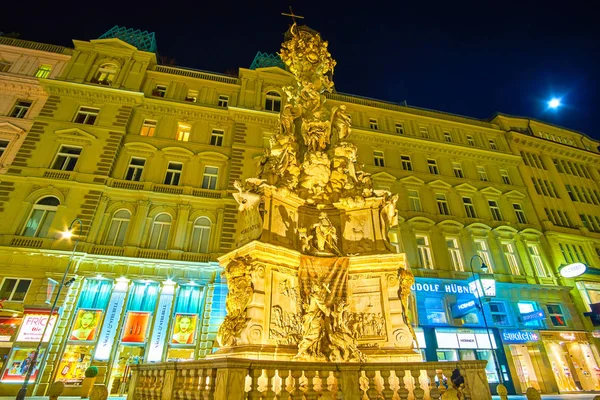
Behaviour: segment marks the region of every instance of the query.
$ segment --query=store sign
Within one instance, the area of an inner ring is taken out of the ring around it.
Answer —
[[[476,300],[471,300],[469,301],[453,305],[452,308],[452,314],[453,318],[461,318],[465,316],[470,313],[475,312],[477,308],[477,305]]]
[[[542,320],[546,318],[545,312],[542,310],[537,310],[535,311],[521,314],[521,318],[522,322],[529,322],[533,321]]]
[[[595,330],[593,331],[592,332],[592,336],[595,338],[600,338],[600,332],[599,330]]]
[[[56,324],[57,318],[56,314],[50,318],[49,313],[33,313],[31,314],[26,314],[23,319],[19,333],[16,339],[17,342],[39,342],[44,334],[43,342],[49,342],[53,329]],[[46,324],[49,327],[46,329]]]
[[[509,344],[522,344],[532,342],[538,342],[540,339],[539,333],[535,331],[510,330],[509,330],[505,330],[501,332],[502,342]]]
[[[458,348],[463,349],[484,349],[497,348],[495,340],[492,333],[484,330],[476,329],[459,329],[444,328],[435,330],[437,345],[438,348],[443,348],[454,349]]]
[[[439,283],[435,282],[417,282],[411,286],[411,290],[417,292],[431,292],[438,293],[461,294],[471,294],[472,292],[469,285],[463,284],[450,283],[442,282]]]
[[[135,344],[143,344],[146,342],[148,329],[150,325],[151,313],[147,312],[129,311],[126,317],[123,329],[121,340],[122,343]]]
[[[113,291],[108,306],[103,326],[99,336],[98,345],[94,357],[97,360],[108,360],[111,352],[117,331],[119,319],[124,302],[126,293]]]
[[[162,356],[166,340],[166,335],[171,313],[172,304],[174,295],[173,293],[166,293],[162,292],[160,296],[158,306],[156,312],[156,320],[152,331],[147,362],[158,362],[162,360]]]
[[[563,267],[559,270],[560,275],[565,278],[571,278],[579,276],[585,273],[587,269],[586,265],[582,263],[573,263],[567,265]]]
[[[576,335],[573,333],[560,333],[560,337],[565,340],[572,341],[576,339]]]
[[[2,342],[13,342],[22,321],[22,318],[0,317],[0,348]]]

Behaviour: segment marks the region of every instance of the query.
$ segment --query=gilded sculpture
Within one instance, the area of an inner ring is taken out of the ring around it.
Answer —
[[[411,289],[415,281],[414,276],[408,269],[400,268],[398,272],[399,287],[398,292],[398,296],[401,302],[402,306],[402,317],[405,324],[409,329],[414,340],[416,341],[417,339],[408,314],[409,312],[408,302],[411,295]]]

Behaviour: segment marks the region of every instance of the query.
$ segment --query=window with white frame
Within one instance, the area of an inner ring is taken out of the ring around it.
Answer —
[[[493,139],[489,139],[489,145],[492,150],[498,150],[498,148],[495,140]]]
[[[166,250],[172,221],[172,219],[170,215],[166,213],[162,213],[157,215],[154,219],[151,230],[149,248],[153,249]]]
[[[215,190],[217,185],[218,175],[218,171],[219,171],[217,167],[207,166],[204,169],[203,179],[202,184],[202,188],[205,189]]]
[[[518,222],[522,224],[526,224],[528,222],[527,221],[522,205],[518,203],[513,203],[513,208],[515,212]]]
[[[410,156],[402,155],[401,158],[401,165],[403,170],[408,171],[412,171],[413,169],[411,158]]]
[[[466,215],[469,218],[477,218],[477,216],[476,212],[472,198],[468,197],[462,197],[464,207]]]
[[[531,313],[539,310],[538,304],[536,302],[526,301],[520,301],[516,303],[521,315]],[[527,327],[542,327],[542,322],[539,320],[533,320],[531,321],[523,322],[523,325]]]
[[[22,236],[31,237],[47,237],[49,229],[50,228],[58,207],[60,203],[58,199],[52,196],[48,196],[41,199],[34,205],[27,222],[22,232]]]
[[[434,268],[433,260],[429,237],[426,235],[422,235],[416,234],[416,240],[418,253],[420,264],[423,268],[432,269]]]
[[[460,178],[464,178],[464,173],[461,164],[457,162],[453,162],[452,164],[455,177]]]
[[[439,171],[436,160],[434,159],[427,159],[427,161],[429,173],[434,174],[439,174]]]
[[[0,60],[0,72],[9,72],[10,69],[12,65],[12,63],[6,60]]]
[[[547,304],[546,306],[548,311],[548,315],[550,318],[554,326],[567,326],[567,324],[564,311],[563,310],[562,305],[558,304]]]
[[[488,203],[492,217],[493,219],[497,221],[503,221],[498,202],[495,200],[488,200]]]
[[[467,135],[466,137],[468,145],[473,147],[475,146],[475,142],[473,136],[471,135]]]
[[[133,157],[131,159],[125,175],[125,180],[132,181],[140,181],[142,176],[145,165],[145,158]]]
[[[510,177],[507,170],[503,169],[500,169],[500,173],[503,183],[508,185],[512,184]]]
[[[478,166],[476,167],[479,179],[479,180],[484,181],[488,181],[488,177],[484,166]]]
[[[40,78],[48,78],[49,74],[50,75],[52,68],[51,66],[46,64],[43,64],[39,66],[38,69],[35,74],[35,77]]]
[[[182,172],[183,164],[178,162],[169,162],[168,165],[164,181],[164,184],[169,185],[177,186],[179,184]]]
[[[509,317],[507,308],[505,303],[500,301],[491,301],[489,303],[490,315],[491,313],[493,323],[497,326],[507,326],[511,325]]]
[[[189,102],[193,102],[193,103],[197,102],[198,92],[197,90],[188,90],[188,92],[186,96],[185,101]]]
[[[483,259],[485,263],[488,267],[491,274],[493,267],[491,259],[491,255],[488,243],[486,239],[481,238],[474,240],[476,250],[478,255]]]
[[[119,69],[117,65],[110,63],[106,63],[101,65],[96,73],[92,82],[93,83],[110,86],[114,81],[117,75]]]
[[[72,171],[74,170],[79,158],[81,154],[82,148],[80,147],[61,145],[58,151],[51,168],[55,170]]]
[[[8,147],[8,146],[10,142],[7,140],[0,139],[0,159],[4,153]]]
[[[9,116],[13,118],[19,118],[23,119],[26,115],[32,104],[32,101],[26,100],[18,100],[15,104]]]
[[[123,246],[125,237],[131,217],[131,213],[127,209],[122,209],[117,211],[113,214],[107,235],[106,239],[105,244],[111,246]]]
[[[32,281],[31,279],[15,278],[9,277],[5,277],[0,288],[0,300],[12,302],[22,302],[24,301]]]
[[[534,244],[528,244],[527,246],[529,255],[535,270],[537,277],[547,277],[547,272],[543,262],[540,249],[538,245]]]
[[[419,129],[420,133],[423,138],[429,138],[429,131],[427,127],[421,126]]]
[[[167,86],[165,85],[163,85],[157,84],[154,89],[152,95],[155,96],[164,98],[166,95],[167,90]]]
[[[99,108],[87,107],[82,106],[79,109],[74,119],[74,122],[83,124],[94,125],[99,113]]]
[[[213,129],[211,133],[210,144],[214,146],[223,146],[224,136],[224,131],[219,129]]]
[[[402,123],[395,123],[395,132],[398,134],[404,134],[404,127]]]
[[[200,253],[209,253],[209,243],[211,227],[211,221],[206,217],[200,217],[195,220],[192,233],[192,238],[190,251]]]
[[[150,137],[154,136],[157,124],[157,121],[155,120],[148,119],[144,119],[143,124],[140,131],[140,135],[142,136],[146,136]]]
[[[446,131],[442,134],[444,134],[444,140],[447,142],[452,143],[453,141],[453,139],[451,133],[447,131]]]
[[[176,140],[185,142],[189,141],[189,138],[191,130],[191,126],[190,126],[186,124],[179,123],[177,131]]]
[[[274,91],[269,91],[266,95],[265,109],[268,111],[272,111],[279,112],[281,109],[281,96],[278,92]]]
[[[230,96],[224,95],[219,95],[218,100],[218,106],[221,107],[228,107],[229,97]]]
[[[408,190],[409,208],[410,211],[421,212],[422,210],[420,198],[419,193],[417,190]]]
[[[447,199],[445,194],[441,193],[437,193],[436,196],[436,201],[439,213],[442,215],[450,215],[448,203]]]
[[[506,243],[502,243],[502,246],[504,254],[512,275],[521,275],[521,271],[519,265],[517,257],[516,249],[514,243],[504,242]]]
[[[374,165],[376,166],[383,167],[385,166],[385,162],[384,155],[383,151],[375,151],[373,152],[374,158]]]
[[[370,129],[377,130],[378,130],[378,120],[374,118],[370,118],[369,121],[369,125]]]
[[[464,271],[464,266],[460,248],[458,238],[446,238],[446,242],[452,266],[455,271]]]

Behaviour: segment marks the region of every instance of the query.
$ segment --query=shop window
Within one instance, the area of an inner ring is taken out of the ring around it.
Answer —
[[[416,235],[416,240],[418,252],[419,261],[422,268],[433,269],[434,267],[432,253],[430,245],[430,240],[428,236],[424,235]]]
[[[395,123],[395,132],[398,134],[404,134],[404,127],[402,123]]]
[[[464,173],[461,164],[457,162],[453,162],[452,164],[455,177],[460,178],[464,178]]]
[[[169,185],[178,186],[179,184],[182,172],[183,164],[178,162],[169,162],[167,168],[165,178],[163,184]]]
[[[458,238],[446,238],[447,247],[449,254],[452,266],[455,271],[464,271],[464,266],[459,244]]]
[[[380,167],[384,167],[385,165],[384,153],[381,151],[375,151],[373,152],[374,160],[374,165]]]
[[[402,169],[406,171],[412,171],[413,169],[412,161],[410,156],[403,156],[405,155],[401,156],[401,161]]]
[[[427,159],[428,169],[430,174],[433,174],[438,175],[439,173],[439,171],[436,160],[432,159]]]
[[[202,184],[202,188],[205,189],[215,190],[217,185],[218,175],[219,170],[217,167],[207,166],[204,169],[203,179]]]
[[[378,120],[374,118],[370,118],[369,121],[369,125],[370,129],[374,130],[378,130]]]
[[[199,286],[195,285],[183,285],[179,287],[175,303],[175,322],[170,337],[170,345],[167,354],[167,361],[190,361],[194,359],[195,347],[196,338],[200,330],[199,317],[201,310],[201,306],[205,288]]]
[[[177,131],[176,140],[185,142],[189,141],[189,138],[191,130],[191,126],[184,124],[180,123],[179,122]]]
[[[150,137],[154,136],[156,127],[157,125],[157,120],[145,119],[143,122],[142,129],[141,127],[140,134],[142,136],[146,136]]]
[[[412,211],[418,212],[422,212],[421,202],[420,199],[419,192],[416,190],[408,190],[409,206],[409,210]]]
[[[478,175],[480,181],[489,181],[485,167],[481,166],[477,166],[476,168]]]
[[[51,169],[57,170],[68,171],[73,171],[76,165],[81,154],[82,148],[78,147],[68,146],[62,145],[59,150],[52,165]]]
[[[83,124],[94,125],[95,122],[99,114],[100,108],[84,107],[82,105],[79,109],[75,117],[73,122]]]
[[[9,143],[11,143],[7,140],[4,140],[0,139],[0,159],[8,147]]]
[[[15,104],[10,114],[10,117],[17,118],[25,118],[26,115],[32,104],[32,101],[26,100],[18,100]]]
[[[493,273],[493,267],[491,257],[490,249],[488,243],[486,239],[475,239],[474,241],[476,249],[478,255],[482,258],[489,269],[489,273]]]
[[[218,107],[224,107],[224,108],[228,107],[229,97],[230,96],[224,95],[219,95],[218,102]]]
[[[132,157],[129,164],[125,177],[125,180],[132,181],[140,181],[144,170],[146,159],[137,157]]]
[[[528,244],[527,246],[529,254],[537,276],[540,277],[547,277],[547,272],[544,266],[539,247],[535,244]]]
[[[149,248],[154,249],[166,250],[171,226],[172,219],[170,215],[166,213],[161,213],[155,217],[151,229]]]
[[[127,231],[131,216],[130,212],[127,210],[120,210],[115,212],[112,218],[110,225],[105,243],[106,245],[115,246],[123,246],[124,241]]]
[[[448,324],[447,308],[446,303],[444,299],[440,297],[427,297],[425,301],[427,324]]]
[[[129,290],[129,299],[127,305],[126,311],[150,312],[156,310],[156,302],[158,297],[160,286],[158,283],[145,281],[141,282],[135,281]],[[169,214],[161,214],[165,216]]]
[[[518,203],[513,203],[513,208],[515,212],[516,217],[519,223],[524,224],[528,223],[527,222],[527,221],[522,205]]]
[[[223,146],[224,136],[224,132],[223,130],[213,129],[211,133],[211,135],[210,144],[214,146]]]
[[[489,304],[490,313],[492,318],[493,323],[497,326],[510,326],[511,324],[508,313],[507,308],[505,303],[503,302],[492,301]]]
[[[9,278],[4,278],[4,279],[0,288],[0,300],[4,301],[19,302],[23,302],[25,298],[32,281],[31,279]]]
[[[477,216],[476,212],[472,198],[468,197],[462,197],[464,207],[466,215],[469,218],[477,218]]]
[[[280,112],[281,108],[281,96],[278,92],[274,91],[270,91],[266,93],[265,109],[268,111]]]
[[[22,232],[22,236],[33,237],[47,237],[50,226],[56,213],[57,207],[61,204],[57,198],[49,196],[41,199],[34,205],[28,220]]]
[[[84,283],[78,303],[76,308],[106,309],[112,292],[113,283],[112,280],[106,279],[86,279]]]
[[[192,234],[192,242],[191,246],[190,251],[194,252],[203,253],[209,253],[209,243],[211,227],[211,223],[209,219],[205,217],[199,217],[194,223]]]
[[[567,326],[567,325],[564,313],[561,305],[557,304],[547,304],[548,315],[550,318],[554,326]]]
[[[517,303],[520,314],[526,314],[531,313],[539,309],[537,303],[533,302],[522,301]],[[544,328],[542,320],[534,320],[523,322],[524,327],[531,327]]]
[[[442,215],[450,215],[449,208],[447,200],[446,195],[442,193],[438,193],[437,195],[436,193],[436,201],[439,213]]]
[[[94,77],[91,82],[103,85],[110,86],[114,81],[117,75],[119,69],[117,65],[110,63],[105,63],[100,66]]]

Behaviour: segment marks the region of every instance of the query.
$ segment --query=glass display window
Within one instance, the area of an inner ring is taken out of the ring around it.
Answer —
[[[458,350],[450,349],[439,349],[436,351],[437,355],[438,361],[458,361]]]
[[[532,387],[542,392],[542,389],[538,380],[538,375],[539,367],[535,364],[534,359],[531,355],[528,346],[524,344],[514,344],[509,346],[516,372],[522,391],[525,392],[528,387]]]
[[[476,359],[488,361],[485,368],[487,377],[489,383],[499,383],[499,379],[498,377],[496,361],[494,356],[491,350],[476,350]]]
[[[80,385],[85,377],[85,370],[90,366],[92,358],[93,345],[86,345],[68,344],[58,365],[55,380],[64,382],[67,385]]]
[[[35,351],[35,347],[13,347],[12,351],[7,361],[0,380],[5,383],[23,383],[32,362]],[[37,356],[38,361],[34,368],[29,381],[32,382],[36,380],[39,372],[39,360],[42,360],[44,356],[44,350],[40,350],[38,357]]]
[[[131,365],[139,364],[143,362],[144,352],[144,347],[136,346],[129,346],[121,345],[113,364],[110,376],[108,388],[111,395],[122,395],[126,393],[128,380],[131,374]]]

